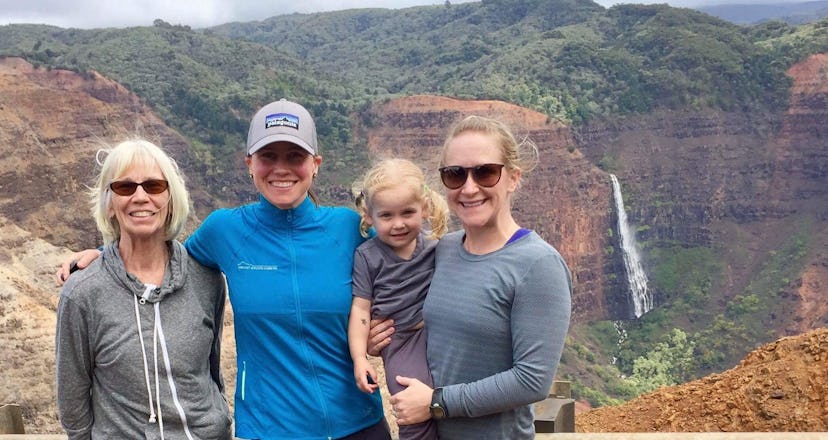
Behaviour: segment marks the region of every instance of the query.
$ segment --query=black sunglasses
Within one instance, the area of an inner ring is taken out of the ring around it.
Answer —
[[[463,186],[466,182],[470,173],[477,185],[487,188],[495,186],[499,181],[502,174],[503,164],[497,164],[492,163],[479,165],[473,167],[447,166],[439,168],[441,179],[444,185],[449,189],[457,189]]]
[[[115,181],[109,184],[109,188],[116,194],[123,196],[129,196],[134,194],[138,186],[141,186],[147,194],[159,194],[168,189],[168,183],[166,180],[154,179],[150,179],[143,182],[121,181]]]

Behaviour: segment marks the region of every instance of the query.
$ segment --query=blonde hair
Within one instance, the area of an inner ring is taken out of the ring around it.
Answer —
[[[427,185],[425,176],[421,168],[412,162],[404,159],[385,159],[376,164],[363,175],[353,186],[356,207],[361,216],[360,231],[363,237],[368,237],[369,226],[368,221],[371,216],[371,202],[373,195],[380,191],[405,185],[412,189],[418,201],[423,203],[425,215],[430,226],[429,239],[439,239],[447,232],[449,221],[449,212],[447,204],[443,197]]]
[[[108,186],[131,167],[150,167],[157,165],[160,169],[165,180],[167,180],[170,198],[168,202],[168,214],[165,223],[165,240],[169,241],[177,237],[184,228],[190,210],[190,200],[183,179],[176,164],[166,153],[153,143],[140,139],[133,139],[122,142],[109,150],[98,151],[108,153],[102,164],[95,186],[90,189],[90,197],[92,205],[92,214],[105,243],[109,243],[120,238],[120,226],[114,215],[110,216],[110,210],[113,194]]]
[[[464,118],[452,126],[444,143],[441,156],[441,166],[444,165],[448,146],[454,138],[465,132],[477,132],[492,136],[500,148],[504,165],[509,171],[520,171],[522,175],[531,171],[537,166],[539,158],[537,146],[527,138],[518,141],[508,126],[501,121],[476,115],[472,115]]]

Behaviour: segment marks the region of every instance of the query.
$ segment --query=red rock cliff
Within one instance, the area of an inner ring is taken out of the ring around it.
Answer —
[[[101,243],[89,211],[86,191],[99,169],[95,161],[96,151],[118,141],[137,136],[143,136],[163,145],[183,169],[198,168],[188,144],[181,136],[168,128],[137,97],[119,84],[93,72],[85,77],[70,71],[38,69],[20,58],[0,58],[0,175],[0,213],[22,228],[53,244],[78,248],[94,247]],[[197,205],[207,205],[207,195],[192,184],[193,198]],[[200,175],[189,176],[198,183]]]
[[[546,115],[500,101],[469,101],[430,96],[413,96],[378,104],[372,109],[370,127],[360,126],[372,156],[396,156],[411,159],[427,168],[435,178],[442,144],[450,125],[466,115],[475,114],[501,119],[511,127],[518,138],[528,137],[537,145],[540,156],[539,166],[525,177],[514,201],[515,214],[519,223],[536,231],[559,250],[569,265],[574,282],[573,311],[575,319],[598,318],[607,315],[607,305],[604,298],[602,269],[605,263],[603,251],[607,244],[607,229],[611,223],[611,188],[608,176],[597,168],[576,149],[569,127],[557,121],[550,121]]]

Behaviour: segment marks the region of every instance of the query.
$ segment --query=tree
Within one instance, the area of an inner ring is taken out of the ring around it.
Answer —
[[[635,359],[633,366],[633,374],[629,379],[640,393],[645,393],[656,389],[662,386],[671,386],[689,380],[693,371],[695,342],[689,341],[685,332],[675,327],[670,334],[665,336],[664,341],[657,343],[653,349],[646,355]]]

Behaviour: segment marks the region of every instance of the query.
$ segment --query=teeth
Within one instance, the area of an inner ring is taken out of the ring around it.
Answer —
[[[279,181],[281,182],[270,182],[270,185],[275,187],[282,188],[288,188],[292,186],[293,184],[293,182],[283,182]]]
[[[476,207],[481,205],[485,202],[481,201],[476,201],[478,202],[466,202],[462,203],[463,206],[467,208]]]
[[[134,212],[130,214],[131,216],[138,217],[148,217],[154,215],[154,212],[150,211],[137,211],[139,212]]]

